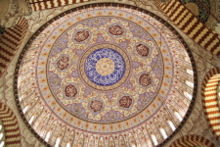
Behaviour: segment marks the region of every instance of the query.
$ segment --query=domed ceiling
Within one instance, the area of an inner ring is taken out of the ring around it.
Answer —
[[[115,145],[124,146],[149,144],[157,145],[162,143],[171,136],[180,125],[188,110],[191,104],[195,86],[195,82],[194,72],[191,59],[186,46],[177,33],[164,21],[160,18],[149,12],[130,6],[118,4],[93,4],[70,10],[56,17],[40,28],[38,32],[31,38],[19,59],[15,82],[15,91],[17,99],[17,104],[25,121],[32,131],[43,141],[47,144],[52,146],[58,144],[65,146],[70,146],[73,144],[88,144],[88,146],[94,146]]]

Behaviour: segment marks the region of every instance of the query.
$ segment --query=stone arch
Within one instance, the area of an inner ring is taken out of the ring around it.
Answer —
[[[205,114],[208,122],[209,122],[210,128],[211,128],[214,135],[218,138],[220,137],[220,107],[218,97],[218,88],[220,84],[220,69],[217,68],[213,68],[207,73],[203,81],[202,86],[203,105]]]
[[[218,56],[220,56],[220,49],[219,47],[220,43],[220,39],[215,31],[211,30],[200,20],[184,5],[179,1],[181,0],[155,0],[154,2],[158,9],[167,16],[170,21],[184,33],[196,43],[206,50],[210,52],[212,54]]]
[[[44,0],[45,1],[39,0],[34,0],[36,1],[31,0],[27,0],[27,2],[28,2],[30,6],[33,11],[37,11],[41,10],[50,9],[63,6],[74,4],[81,3],[89,1],[87,0],[64,0],[66,1],[60,0],[52,0],[44,2],[46,1]]]
[[[0,121],[1,121],[4,128],[5,144],[7,146],[20,146],[21,142],[21,137],[18,122],[16,117],[12,110],[6,105],[0,102]]]
[[[193,147],[198,146],[213,147],[215,146],[211,141],[201,136],[193,134],[194,135],[189,135],[181,137],[177,139],[171,143],[170,147]]]
[[[4,73],[8,65],[11,61],[15,55],[20,46],[25,35],[27,31],[28,27],[28,21],[24,18],[20,18],[17,24],[9,28],[3,28],[2,34],[0,36],[0,77]]]

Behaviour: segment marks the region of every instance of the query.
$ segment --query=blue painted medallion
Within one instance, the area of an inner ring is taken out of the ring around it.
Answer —
[[[98,85],[103,86],[109,86],[114,84],[118,82],[123,76],[125,72],[126,68],[125,62],[123,58],[120,53],[115,50],[108,48],[102,48],[94,51],[87,57],[84,68],[85,70],[85,72],[89,80]]]

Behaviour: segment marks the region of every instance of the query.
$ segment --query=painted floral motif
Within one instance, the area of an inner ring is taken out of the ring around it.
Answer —
[[[103,103],[101,101],[97,100],[92,100],[89,107],[90,107],[91,110],[96,113],[97,112],[101,111],[101,110],[103,107]]]
[[[123,96],[119,101],[119,103],[120,107],[127,108],[129,108],[130,107],[132,103],[132,98],[131,100],[130,96]]]
[[[70,104],[65,107],[67,107],[67,111],[68,110],[77,116],[81,116],[79,117],[86,119],[87,118],[87,114],[85,109],[81,103],[72,103],[74,104]]]
[[[151,84],[152,82],[151,78],[150,78],[149,74],[142,74],[139,79],[139,83],[143,86],[147,86]]]
[[[113,26],[109,27],[109,32],[113,35],[122,35],[124,32],[121,26],[117,25],[111,25]]]
[[[149,52],[149,49],[146,45],[142,44],[138,44],[136,47],[136,49],[139,55],[144,56],[148,56]]]
[[[117,121],[121,119],[122,117],[123,119],[123,114],[118,111],[112,110],[106,113],[105,114],[102,118],[102,121],[105,122]]]
[[[77,94],[77,90],[74,85],[70,84],[66,86],[65,89],[65,96],[69,97],[73,97]]]
[[[149,104],[150,104],[150,103],[156,95],[158,93],[151,92],[145,93],[147,92],[140,94],[138,100],[137,99],[137,104],[136,108],[139,110],[141,110]]]
[[[66,48],[67,48],[68,38],[68,37],[67,33],[64,33],[61,37],[60,35],[60,39],[59,39],[54,43],[53,48],[51,51],[51,55],[53,56],[60,53],[61,52]]]
[[[50,85],[54,90],[55,88],[55,92],[59,91],[58,90],[61,86],[61,81],[62,81],[60,77],[56,74],[54,72],[50,71],[49,73],[48,71],[48,79],[50,82],[51,80]]]
[[[83,31],[78,31],[75,35],[74,40],[78,42],[81,42],[85,40],[89,37],[89,32],[85,30],[81,30]]]
[[[62,56],[57,62],[57,67],[61,70],[63,70],[67,68],[69,64],[69,57],[67,56]]]

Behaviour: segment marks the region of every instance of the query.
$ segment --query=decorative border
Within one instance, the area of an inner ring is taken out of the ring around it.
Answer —
[[[158,16],[152,12],[149,11],[138,7],[126,4],[108,2],[106,3],[99,3],[89,4],[77,7],[66,11],[53,18],[40,27],[32,36],[28,41],[21,53],[18,59],[14,75],[14,84],[13,82],[14,94],[15,98],[17,107],[23,120],[26,125],[35,136],[37,138],[43,143],[47,146],[51,146],[43,139],[38,135],[28,122],[25,117],[19,104],[18,90],[17,87],[17,81],[19,70],[19,66],[26,51],[30,46],[33,40],[49,25],[61,17],[65,16],[67,14],[74,12],[79,11],[83,9],[107,6],[118,7],[122,7],[136,10],[144,13],[154,18],[162,23],[167,27],[178,37],[179,41],[181,41],[187,52],[191,61],[193,70],[194,72],[194,84],[193,97],[190,105],[185,116],[180,124],[172,134],[165,140],[160,144],[159,143],[158,147],[165,145],[172,137],[176,135],[176,134],[183,126],[186,121],[190,115],[192,111],[192,109],[195,103],[195,99],[197,95],[197,73],[195,65],[196,64],[192,54],[188,46],[184,40],[176,30],[167,22],[159,16]]]

